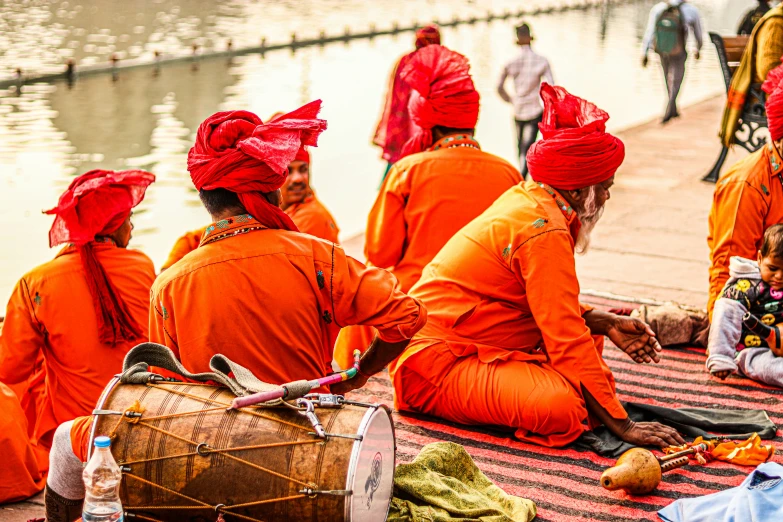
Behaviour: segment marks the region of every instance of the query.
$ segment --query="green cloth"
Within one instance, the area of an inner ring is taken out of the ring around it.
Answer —
[[[509,495],[494,484],[479,470],[470,456],[460,444],[440,442],[426,445],[412,463],[398,465],[395,471],[394,493],[387,521],[394,522],[529,522],[537,515],[534,501]]]

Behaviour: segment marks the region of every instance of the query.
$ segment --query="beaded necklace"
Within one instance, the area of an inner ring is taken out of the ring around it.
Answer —
[[[548,193],[554,198],[557,205],[566,217],[570,217],[573,212],[573,208],[560,198],[560,197],[553,189],[544,183],[538,182],[538,186],[543,189]]]
[[[201,245],[212,243],[230,237],[246,233],[255,230],[259,230],[268,228],[259,223],[250,214],[244,214],[222,220],[215,223],[207,228],[201,242]]]
[[[433,151],[443,148],[449,148],[466,147],[481,150],[479,143],[470,135],[457,134],[459,135],[452,135],[441,139],[437,142],[428,150]]]

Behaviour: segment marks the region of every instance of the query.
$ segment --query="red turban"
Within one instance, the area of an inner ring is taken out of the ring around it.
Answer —
[[[782,64],[769,72],[766,79],[762,85],[762,90],[767,93],[766,108],[767,122],[771,137],[773,141],[777,141],[783,138],[783,66]]]
[[[536,181],[548,184],[557,189],[576,190],[603,182],[612,177],[624,160],[625,148],[621,140],[604,131],[609,115],[588,101],[572,95],[562,88],[544,83],[541,88],[541,94],[544,104],[543,120],[539,125],[543,138],[531,147],[527,155],[527,165],[532,178]]]
[[[118,172],[94,170],[75,178],[60,198],[57,207],[44,212],[56,216],[49,233],[50,247],[67,242],[74,243],[78,249],[96,314],[101,342],[112,346],[122,341],[142,340],[142,330],[130,314],[95,255],[91,242],[98,236],[110,234],[118,229],[128,217],[132,208],[138,205],[144,197],[147,186],[155,181],[155,176],[147,172],[135,170]]]
[[[285,183],[288,166],[296,157],[301,148],[306,145],[317,146],[317,137],[326,129],[327,121],[316,118],[321,106],[321,100],[316,100],[292,112],[283,115],[265,124],[255,114],[245,111],[219,112],[204,121],[199,127],[195,144],[188,153],[188,169],[195,187],[199,190],[211,190],[222,188],[236,193],[246,210],[265,226],[276,229],[298,230],[291,218],[278,207],[268,202],[262,193],[275,191]]]
[[[439,29],[436,25],[432,24],[433,25],[428,25],[418,29],[415,34],[416,38],[415,43],[416,48],[419,49],[428,45],[436,44],[440,45],[441,41]]]
[[[469,73],[470,66],[466,57],[439,45],[429,45],[415,52],[401,73],[401,79],[411,87],[412,91],[408,106],[410,116],[417,128],[415,132],[403,147],[401,157],[425,150],[431,146],[433,141],[431,129],[436,125],[462,129],[474,128],[477,122],[479,110],[479,97]]]

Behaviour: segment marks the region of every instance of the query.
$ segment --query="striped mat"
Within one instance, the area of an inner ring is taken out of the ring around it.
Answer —
[[[598,481],[603,470],[615,462],[592,453],[567,449],[554,450],[520,442],[497,431],[456,425],[430,418],[395,413],[398,462],[410,462],[425,444],[440,441],[450,441],[464,446],[485,474],[508,493],[534,500],[539,508],[539,521],[578,521],[591,520],[617,522],[658,521],[657,511],[676,499],[704,495],[739,485],[751,469],[713,461],[706,466],[690,466],[665,474],[663,482],[653,494],[642,497],[631,497],[622,492],[610,492],[601,488]],[[664,350],[664,359],[658,365],[638,365],[608,342],[604,356],[614,373],[620,400],[670,407],[700,407],[734,409],[765,409],[779,428],[774,444],[780,452],[783,447],[783,390],[771,388],[733,375],[723,382],[711,379],[704,369],[704,349]],[[371,378],[366,387],[351,394],[357,400],[391,405],[393,390],[387,374]]]

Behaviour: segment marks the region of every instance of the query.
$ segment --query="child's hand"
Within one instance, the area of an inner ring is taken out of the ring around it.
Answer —
[[[722,370],[724,371],[719,371],[711,372],[712,375],[722,380],[725,380],[727,376],[731,374],[731,370]]]

